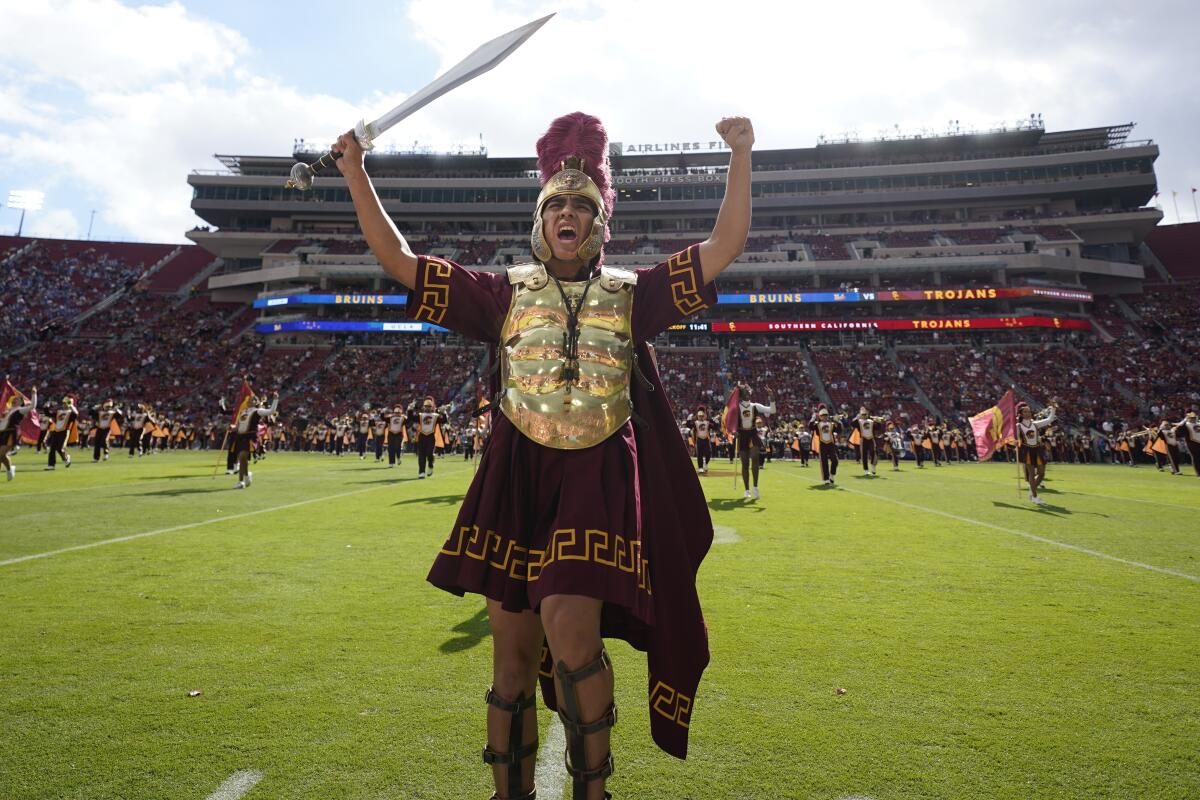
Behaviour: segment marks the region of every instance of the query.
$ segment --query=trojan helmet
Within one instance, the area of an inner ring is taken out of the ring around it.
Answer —
[[[531,249],[535,258],[544,263],[552,258],[552,250],[545,237],[542,216],[546,204],[554,197],[568,195],[582,197],[591,202],[596,211],[590,232],[579,231],[579,244],[575,255],[586,263],[602,254],[603,245],[609,239],[608,222],[616,195],[611,186],[611,174],[608,159],[608,136],[600,120],[582,112],[574,112],[556,119],[536,144],[542,189],[538,198],[532,222]]]

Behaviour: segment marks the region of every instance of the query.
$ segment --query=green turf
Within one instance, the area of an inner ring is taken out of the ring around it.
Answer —
[[[847,464],[837,490],[816,486],[815,469],[776,463],[764,472],[762,501],[746,504],[728,474],[703,479],[720,535],[699,576],[714,657],[695,704],[688,762],[665,757],[649,740],[643,657],[614,643],[621,722],[613,739],[618,772],[609,785],[617,798],[708,800],[712,798],[1196,798],[1200,788],[1200,479],[1108,466],[1052,466],[1043,511],[1016,494],[1010,466],[966,465],[857,477]],[[479,757],[491,648],[479,598],[453,598],[423,582],[472,472],[448,457],[433,481],[415,481],[412,460],[392,471],[352,458],[276,454],[259,467],[249,491],[233,491],[208,454],[160,455],[43,473],[27,449],[16,482],[0,486],[0,636],[0,798],[205,798],[236,770],[257,769],[265,775],[246,798],[487,798],[490,777]],[[189,524],[179,530],[12,563],[13,559]],[[543,741],[552,718],[542,711]]]

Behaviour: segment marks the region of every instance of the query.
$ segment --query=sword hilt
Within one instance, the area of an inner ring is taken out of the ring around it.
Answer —
[[[304,191],[312,189],[313,180],[319,172],[333,165],[336,160],[342,157],[342,153],[330,150],[317,161],[312,164],[307,164],[303,162],[298,162],[294,164],[290,172],[290,177],[284,187]]]

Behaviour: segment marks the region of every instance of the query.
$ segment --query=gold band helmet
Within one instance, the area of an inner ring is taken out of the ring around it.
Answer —
[[[552,259],[552,251],[545,237],[542,215],[548,202],[555,197],[564,196],[582,197],[591,203],[595,211],[591,229],[585,237],[580,231],[581,238],[575,256],[585,262],[589,262],[598,255],[604,243],[604,235],[608,220],[602,195],[598,186],[584,171],[584,160],[573,156],[561,162],[560,169],[544,185],[539,195],[533,218],[531,238],[531,249],[534,256],[543,263]]]

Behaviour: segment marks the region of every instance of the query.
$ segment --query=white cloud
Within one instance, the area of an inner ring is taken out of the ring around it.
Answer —
[[[43,0],[33,3],[5,3],[4,26],[0,31],[0,48],[12,62],[28,65],[33,79],[40,82],[63,81],[91,90],[135,88],[163,79],[204,80],[225,73],[249,47],[244,37],[232,29],[190,16],[182,4],[127,6],[113,0]],[[53,31],[52,41],[31,32]]]
[[[39,237],[76,239],[82,237],[85,232],[81,229],[79,222],[71,210],[47,208],[27,214],[23,233],[28,236]]]
[[[198,222],[190,209],[191,194],[185,178],[195,168],[216,168],[212,153],[282,154],[288,151],[291,131],[328,129],[328,119],[353,120],[358,116],[354,106],[337,98],[304,95],[294,88],[252,75],[236,65],[249,46],[238,32],[192,16],[176,2],[162,7],[127,8],[109,0],[24,4],[14,9],[15,26],[6,24],[0,37],[0,75],[20,72],[25,79],[0,88],[0,165],[10,173],[37,165],[38,185],[52,198],[83,191],[95,197],[107,225],[116,226],[124,236],[157,241],[183,241],[183,234]],[[54,46],[12,33],[19,30],[56,30]],[[54,59],[38,53],[43,48],[53,52]]]
[[[554,116],[580,108],[602,117],[615,141],[707,140],[717,119],[733,112],[752,116],[761,148],[809,146],[820,136],[853,132],[870,139],[898,124],[905,130],[942,129],[950,119],[980,128],[1042,111],[1051,130],[1139,120],[1139,135],[1155,137],[1164,148],[1158,171],[1165,195],[1200,183],[1200,165],[1191,142],[1200,111],[1186,99],[1200,92],[1200,63],[1189,40],[1198,12],[1179,3],[1142,3],[1134,20],[1097,12],[1094,4],[1077,0],[1054,5],[1022,0],[1000,5],[864,1],[852,4],[693,1],[686,6],[631,0],[571,0],[553,7],[543,2],[413,0],[408,11],[409,35],[433,48],[444,70],[484,40],[557,8],[560,14],[500,67],[437,101],[390,133],[383,144],[471,142],[480,132],[495,155],[531,155],[534,141]],[[347,63],[355,43],[333,40],[317,57],[336,59],[344,48],[347,97],[311,96],[279,79],[254,74],[251,38],[268,32],[236,30],[200,17],[180,4],[128,6],[113,0],[55,0],[5,4],[0,37],[0,172],[20,181],[35,173],[51,207],[62,208],[66,194],[86,195],[88,205],[126,237],[177,242],[195,224],[186,177],[192,169],[216,167],[212,153],[285,155],[294,135],[334,135],[362,114],[382,112],[401,99],[382,77],[357,75]],[[50,40],[30,32],[53,31]]]

